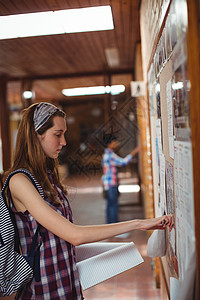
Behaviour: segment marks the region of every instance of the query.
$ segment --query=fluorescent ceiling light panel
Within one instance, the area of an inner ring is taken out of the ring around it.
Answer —
[[[119,53],[117,48],[107,48],[106,50],[105,48],[106,61],[107,59],[108,66],[112,67],[116,67],[119,66],[120,61],[119,60]]]
[[[0,39],[7,39],[23,37],[34,36],[38,36],[69,33],[76,32],[96,31],[103,30],[110,30],[114,29],[111,6],[99,6],[97,7],[93,7],[85,8],[54,11],[34,13],[23,14],[4,16],[0,16]]]
[[[115,85],[111,86],[102,86],[84,87],[67,89],[63,89],[62,92],[65,96],[75,96],[92,95],[98,95],[107,93],[111,93],[112,95],[116,95],[121,93],[125,91],[125,86],[123,85]]]
[[[15,38],[33,36],[38,36],[54,34],[60,34],[65,33],[64,29],[63,29],[61,24],[58,23],[55,16],[53,12],[42,12],[40,13],[34,13],[24,14],[5,16],[0,17],[0,38],[3,39]]]
[[[111,93],[112,95],[116,95],[121,93],[125,91],[125,86],[123,85],[112,85],[111,88]]]
[[[138,185],[119,185],[119,186],[118,188],[120,193],[136,193],[140,191],[140,186]]]
[[[65,10],[61,11],[57,11],[55,12],[56,16],[61,22],[64,27],[64,29],[66,33],[80,32],[92,31],[105,30],[110,30],[114,29],[114,27],[111,8],[110,6],[98,6],[100,7],[95,7],[76,9]]]

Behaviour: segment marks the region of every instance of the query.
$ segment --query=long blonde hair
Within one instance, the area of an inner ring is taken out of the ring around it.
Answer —
[[[48,168],[52,171],[55,183],[63,190],[65,190],[60,180],[58,170],[58,163],[57,159],[53,159],[46,156],[40,144],[37,134],[43,134],[45,131],[53,126],[53,118],[56,116],[60,116],[65,119],[66,117],[64,112],[59,110],[55,112],[43,126],[36,132],[34,128],[33,117],[34,113],[37,103],[30,106],[24,110],[23,116],[19,126],[18,131],[15,149],[13,159],[13,164],[11,168],[7,173],[7,174],[20,168],[24,168],[29,170],[33,175],[46,193],[48,193],[49,198],[54,202],[58,202],[57,197],[55,197],[55,190],[50,182],[47,173]]]

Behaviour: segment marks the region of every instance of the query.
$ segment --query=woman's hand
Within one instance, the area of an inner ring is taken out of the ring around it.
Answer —
[[[169,227],[169,231],[171,231],[174,226],[174,216],[171,214],[167,215],[165,215],[161,217],[150,219],[141,220],[142,224],[141,229],[144,230],[149,230],[162,229],[160,230],[167,228],[165,227]]]

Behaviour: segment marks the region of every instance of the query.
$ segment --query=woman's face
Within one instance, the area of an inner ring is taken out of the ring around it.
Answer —
[[[66,141],[64,135],[67,129],[66,127],[66,123],[64,118],[59,116],[55,116],[53,119],[53,127],[49,128],[46,132],[41,135],[38,134],[38,137],[43,150],[45,153],[47,157],[52,158],[54,159],[58,157],[59,153],[64,145],[66,145]]]

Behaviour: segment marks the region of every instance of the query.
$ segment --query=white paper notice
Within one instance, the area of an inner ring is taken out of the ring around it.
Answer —
[[[163,151],[162,150],[162,134],[161,123],[161,119],[156,119],[155,122],[156,130],[156,134],[158,141],[158,145],[159,153],[160,155]]]
[[[175,279],[177,278],[170,277],[170,299],[172,300],[176,300],[178,296],[180,287],[180,284],[179,280]]]
[[[160,156],[160,209],[162,216],[164,212],[167,212],[166,203],[166,194],[165,177],[165,157],[163,153]]]
[[[167,103],[168,121],[168,131],[169,147],[169,151],[170,157],[174,159],[174,144],[173,127],[173,117],[172,100],[172,86],[171,81],[170,79],[167,83],[166,87]]]
[[[76,247],[77,265],[79,273],[81,285],[83,290],[85,290],[93,286],[110,278],[119,274],[136,266],[140,264],[144,261],[136,247],[133,242],[125,243],[113,243],[100,242],[96,243],[87,244]]]
[[[176,209],[176,228],[177,238],[176,236],[177,244],[177,253],[179,272],[179,279],[183,280],[186,275],[186,271],[185,269],[190,259],[191,254],[195,244],[194,221],[194,209],[193,186],[193,180],[192,157],[192,150],[190,142],[175,141],[175,158],[174,163],[175,173],[175,187]]]

